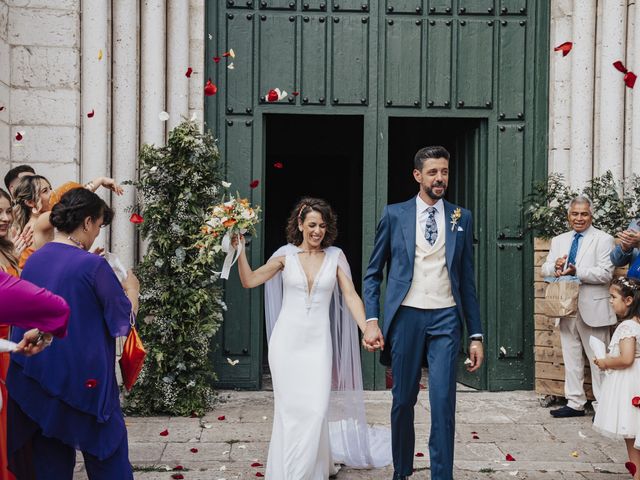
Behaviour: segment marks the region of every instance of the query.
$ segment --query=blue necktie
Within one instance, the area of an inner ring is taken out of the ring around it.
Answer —
[[[579,245],[579,241],[582,236],[582,234],[580,233],[576,233],[572,242],[569,253],[567,261],[567,265],[572,264],[570,265],[575,265],[576,258],[578,250]]]
[[[438,235],[437,224],[435,218],[435,214],[437,210],[433,207],[429,207],[426,211],[427,211],[427,218],[425,226],[425,238],[428,243],[433,246],[437,239]]]

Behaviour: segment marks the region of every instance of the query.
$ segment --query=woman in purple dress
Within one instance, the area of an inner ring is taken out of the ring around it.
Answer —
[[[128,457],[127,433],[119,401],[119,392],[115,372],[115,338],[127,335],[130,328],[130,318],[137,310],[139,283],[131,271],[122,285],[105,259],[88,251],[102,228],[110,223],[113,213],[101,198],[86,189],[74,189],[66,193],[52,211],[50,221],[57,230],[55,239],[34,253],[28,260],[22,273],[23,278],[64,298],[71,309],[67,335],[64,339],[54,341],[50,347],[38,355],[29,358],[13,355],[7,379],[9,394],[8,423],[8,448],[10,469],[20,478],[72,480],[77,450],[82,452],[89,479],[134,479]],[[12,334],[14,341],[22,338],[23,332],[17,328]],[[25,461],[28,450],[32,452],[31,461]]]

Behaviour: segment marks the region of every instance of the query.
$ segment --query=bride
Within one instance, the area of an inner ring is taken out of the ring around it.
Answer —
[[[289,244],[278,249],[264,266],[252,271],[243,248],[238,261],[240,279],[244,288],[252,288],[265,283],[265,309],[269,347],[268,356],[274,391],[274,419],[265,477],[272,480],[324,480],[338,472],[337,463],[357,468],[381,467],[391,463],[391,439],[388,429],[368,427],[365,419],[357,325],[361,330],[379,328],[373,325],[367,327],[363,303],[355,290],[346,258],[339,248],[331,246],[337,235],[337,218],[328,203],[321,199],[304,198],[294,208],[289,218],[286,231]],[[241,235],[232,245],[245,242]],[[375,348],[384,348],[379,342]]]

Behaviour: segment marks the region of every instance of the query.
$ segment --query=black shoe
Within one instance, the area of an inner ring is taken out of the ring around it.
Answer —
[[[577,410],[572,408],[568,406],[564,406],[560,408],[550,411],[550,414],[556,418],[583,417],[585,414],[584,410]]]
[[[398,475],[400,474],[394,473],[392,480],[408,480],[409,478],[408,476]]]

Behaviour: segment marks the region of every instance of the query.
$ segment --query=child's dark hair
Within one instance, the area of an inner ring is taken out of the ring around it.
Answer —
[[[637,279],[624,276],[619,276],[612,281],[611,285],[617,288],[623,298],[632,297],[633,301],[625,314],[625,318],[631,318],[635,316],[640,316],[640,283]]]

